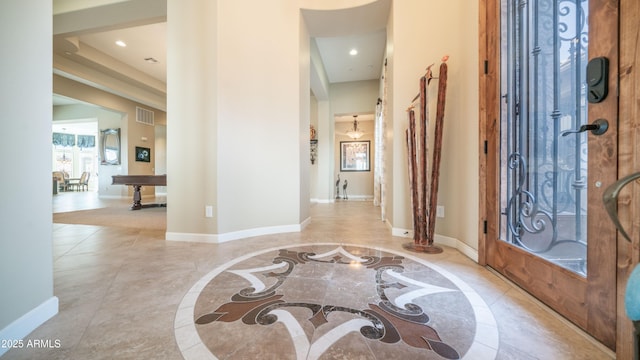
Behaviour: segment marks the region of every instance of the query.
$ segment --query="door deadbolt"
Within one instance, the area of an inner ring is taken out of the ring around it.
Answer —
[[[589,103],[598,103],[603,101],[606,97],[608,93],[608,82],[609,62],[607,57],[597,57],[589,61],[587,67],[587,71],[588,99]]]

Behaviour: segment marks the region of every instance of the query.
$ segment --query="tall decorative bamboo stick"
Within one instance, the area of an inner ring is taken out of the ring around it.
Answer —
[[[408,109],[409,117],[409,128],[406,132],[406,136],[408,152],[410,189],[414,223],[414,242],[402,245],[407,249],[418,252],[435,253],[442,253],[442,248],[434,245],[434,236],[440,161],[442,145],[444,111],[446,96],[447,68],[446,61],[449,57],[444,57],[440,66],[437,108],[434,139],[433,159],[430,170],[428,164],[428,141],[429,119],[427,90],[432,77],[431,66],[427,67],[426,75],[420,78],[420,92],[413,101],[420,99],[420,121],[419,125],[420,137],[417,142],[415,113],[412,106]],[[429,169],[431,174],[428,178]]]
[[[420,77],[420,156],[420,184],[421,182],[420,196],[419,215],[417,219],[420,224],[420,238],[414,238],[419,240],[420,245],[427,245],[425,244],[428,229],[426,221],[428,218],[429,210],[427,202],[428,200],[428,185],[427,181],[428,165],[427,159],[428,151],[428,115],[427,92],[427,75]]]
[[[417,218],[420,216],[419,211],[419,201],[418,176],[418,171],[416,157],[415,125],[415,114],[412,108],[408,109],[409,119],[409,127],[406,131],[406,137],[408,152],[408,164],[410,184],[410,190],[413,212],[413,216]],[[420,221],[414,221],[414,238],[421,238],[423,233]]]
[[[444,113],[445,109],[448,68],[445,58],[440,66],[438,95],[437,104],[435,128],[434,141],[434,148],[431,178],[430,201],[430,210],[428,220],[428,226],[427,236],[429,244],[433,244],[434,233],[435,229],[435,219],[437,203],[440,167],[444,120]]]

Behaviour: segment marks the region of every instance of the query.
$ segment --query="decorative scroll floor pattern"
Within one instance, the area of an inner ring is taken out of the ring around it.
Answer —
[[[200,280],[183,299],[178,311],[175,324],[176,338],[185,359],[242,359],[249,358],[310,359],[353,358],[374,359],[405,358],[438,359],[494,359],[498,348],[498,333],[495,320],[487,305],[466,283],[435,265],[409,255],[355,245],[327,244],[310,244],[264,250],[238,258],[216,269]]]

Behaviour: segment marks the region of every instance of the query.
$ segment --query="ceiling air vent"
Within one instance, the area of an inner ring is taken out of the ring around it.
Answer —
[[[136,121],[139,123],[145,124],[153,126],[154,124],[154,113],[153,111],[138,107],[136,107]]]

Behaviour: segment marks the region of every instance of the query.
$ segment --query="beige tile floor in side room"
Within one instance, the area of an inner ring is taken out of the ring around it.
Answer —
[[[13,349],[0,359],[182,359],[174,332],[174,322],[178,306],[189,289],[201,278],[213,269],[251,251],[302,243],[327,242],[358,244],[382,247],[400,252],[408,239],[392,237],[388,228],[379,218],[379,209],[364,201],[344,201],[331,204],[314,204],[311,209],[312,219],[310,225],[300,233],[263,236],[219,244],[164,241],[164,231],[98,226],[53,224],[54,294],[60,299],[59,313],[26,338],[59,340],[60,347],[55,349]],[[498,359],[613,359],[612,354],[541,306],[523,292],[452,248],[445,248],[444,253],[436,255],[411,254],[432,262],[454,274],[473,288],[491,309],[498,325],[499,337]],[[62,193],[54,196],[53,208],[55,212],[111,206],[129,206],[129,200],[101,200],[92,192],[80,193]],[[272,354],[262,354],[264,359],[278,358]],[[407,359],[398,353],[398,358]]]

